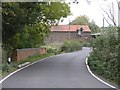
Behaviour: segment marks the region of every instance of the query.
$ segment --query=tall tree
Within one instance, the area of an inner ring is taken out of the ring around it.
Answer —
[[[68,5],[63,2],[51,2],[51,4],[50,4],[46,2],[39,2],[41,3],[35,2],[4,2],[6,3],[2,3],[2,17],[3,29],[2,33],[3,41],[3,47],[8,51],[14,50],[18,48],[23,48],[36,47],[42,44],[45,36],[48,35],[49,31],[50,25],[57,24],[61,17],[65,17],[70,14],[70,9]]]
[[[75,21],[74,19],[70,24],[75,25],[88,25],[92,32],[93,33],[99,32],[100,30],[100,29],[95,23],[93,20],[90,22],[88,17],[84,15],[85,16],[80,16],[76,18],[75,17]]]
[[[93,21],[89,22],[89,25],[88,23],[90,30],[91,28],[92,33],[96,33],[101,31],[100,27],[95,24],[95,21],[91,20]]]
[[[79,25],[88,25],[89,21],[89,18],[88,17],[84,15],[85,16],[80,16],[76,18],[75,17],[75,21],[74,19],[70,24],[74,25],[78,24]]]

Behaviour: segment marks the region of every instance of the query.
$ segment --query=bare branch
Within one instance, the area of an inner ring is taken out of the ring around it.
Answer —
[[[111,25],[107,19],[105,18],[104,17],[105,21],[109,24],[110,27]]]
[[[105,17],[103,13],[103,17],[105,20],[109,25],[110,27],[111,25],[107,19]]]
[[[104,19],[110,27],[112,24],[110,23],[109,22],[107,18],[105,18],[105,15],[101,12],[100,12],[102,15]]]
[[[115,21],[115,17],[114,14],[111,9],[109,8],[110,16],[109,17],[111,20],[113,22],[114,26],[116,26],[116,21]],[[108,12],[107,14],[109,14]],[[111,16],[111,17],[110,17]]]
[[[100,4],[99,5],[101,9],[105,14],[106,16],[107,14],[107,16],[112,22],[114,26],[117,26],[115,19],[114,12],[113,14],[114,9],[113,5],[114,5],[112,2],[112,6],[113,12],[109,6],[109,12],[106,11],[108,10],[104,10]],[[108,21],[105,17],[105,19],[108,24]],[[99,1],[97,0],[98,2],[99,3]]]
[[[102,9],[107,16],[113,23],[116,27],[116,24],[114,20],[115,19],[112,19],[109,14],[108,12],[103,9]],[[110,12],[111,16],[114,18],[114,14],[113,16],[111,10]]]
[[[116,1],[118,5],[118,9],[120,10],[120,5],[118,0],[116,0]]]

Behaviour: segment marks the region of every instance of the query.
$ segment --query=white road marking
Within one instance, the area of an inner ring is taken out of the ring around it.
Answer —
[[[55,55],[46,58],[43,58],[43,59],[36,61],[9,74],[9,75],[6,76],[5,78],[2,79],[2,80],[0,80],[0,84],[8,78],[14,74],[23,69],[24,69],[38,62],[45,60],[45,59],[51,58],[51,57],[59,56],[63,54]],[[101,81],[103,83],[111,87],[111,88],[117,88],[100,79],[100,78],[97,77],[97,76],[92,73],[92,71],[90,69],[88,64],[88,57],[86,58],[86,66],[87,66],[87,68],[90,74],[98,80]],[[70,53],[66,53],[66,54],[70,54]],[[89,55],[88,55],[89,56]]]
[[[19,71],[28,67],[36,63],[44,60],[52,57],[59,56],[63,54],[71,54],[69,53],[62,53],[62,54],[50,56],[46,58],[41,59],[32,63],[28,65],[26,65],[26,66],[16,70],[16,71],[13,72],[8,75],[1,80],[0,79],[0,84],[8,78]]]
[[[97,77],[95,74],[92,73],[92,71],[90,69],[89,65],[88,65],[88,57],[86,58],[86,65],[89,72],[91,75],[101,82],[112,88],[117,88],[107,83],[108,83]],[[88,55],[89,56],[89,55]]]

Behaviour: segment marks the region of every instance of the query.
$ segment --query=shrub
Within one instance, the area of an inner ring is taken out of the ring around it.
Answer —
[[[83,46],[86,47],[91,47],[91,44],[89,43],[84,43]]]
[[[62,51],[69,52],[80,50],[82,49],[82,42],[81,41],[69,40],[67,41],[65,41],[61,48]]]
[[[103,35],[100,36],[93,41],[91,45],[92,45],[93,49],[93,51],[90,55],[89,60],[90,68],[96,72],[97,73],[103,76],[108,79],[113,81],[117,83],[118,81],[118,66],[117,62],[118,63],[117,59],[118,55],[118,48],[117,33],[117,29],[112,27],[108,28],[107,29],[104,33],[103,31]]]
[[[2,71],[9,72],[9,66],[6,62],[6,64],[3,64],[2,67]]]
[[[47,51],[47,53],[55,53],[55,49],[51,48],[48,48]]]

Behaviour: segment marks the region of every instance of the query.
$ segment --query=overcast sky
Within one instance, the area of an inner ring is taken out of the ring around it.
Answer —
[[[97,25],[101,27],[102,25],[103,27],[103,15],[102,14],[103,12],[100,7],[101,5],[106,11],[108,8],[110,4],[111,6],[111,2],[115,3],[114,4],[114,9],[115,7],[114,14],[117,21],[118,17],[118,13],[117,10],[118,12],[116,0],[104,0],[106,1],[98,0],[87,0],[87,1],[93,1],[89,3],[91,4],[89,4],[87,3],[86,0],[78,0],[80,2],[77,4],[72,3],[74,0],[71,0],[70,9],[71,7],[71,11],[73,15],[70,16],[64,19],[64,21],[59,24],[68,24],[69,22],[69,18],[71,22],[73,20],[78,16],[83,15],[84,15],[88,16],[91,22],[91,20],[94,20]],[[105,21],[105,26],[109,26],[108,25]],[[66,2],[70,2],[70,0],[66,0]]]

